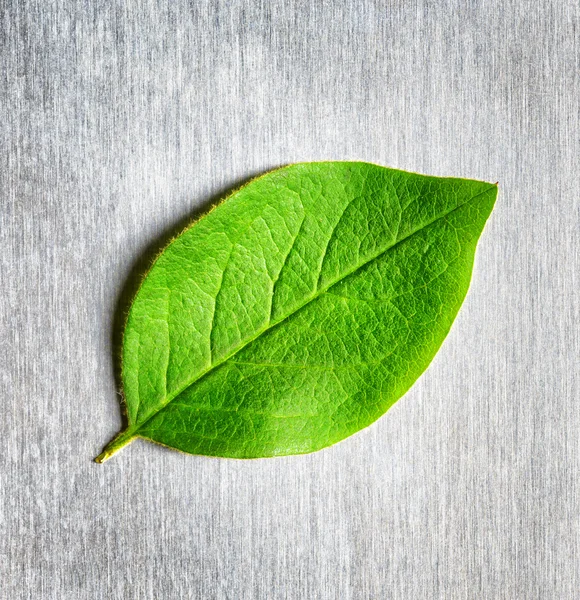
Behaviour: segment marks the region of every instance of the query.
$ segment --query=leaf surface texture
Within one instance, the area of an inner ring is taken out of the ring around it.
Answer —
[[[473,180],[424,176],[365,163],[331,162],[298,164],[270,172],[237,191],[167,246],[146,276],[131,307],[124,332],[122,372],[128,427],[99,457],[104,460],[136,435],[193,454],[246,458],[312,452],[332,444],[371,424],[404,394],[430,363],[450,328],[468,289],[476,245],[497,196],[497,186]]]

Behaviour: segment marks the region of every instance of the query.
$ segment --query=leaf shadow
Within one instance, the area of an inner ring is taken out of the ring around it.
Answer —
[[[121,410],[122,430],[128,426],[127,417],[122,389],[122,348],[124,327],[129,310],[142,282],[157,258],[170,242],[185,230],[187,226],[203,217],[228,196],[254,179],[263,172],[259,171],[254,173],[250,176],[238,179],[231,184],[220,189],[211,195],[195,209],[164,230],[161,234],[149,243],[133,263],[118,295],[114,307],[111,340],[112,357],[115,387],[121,396]]]

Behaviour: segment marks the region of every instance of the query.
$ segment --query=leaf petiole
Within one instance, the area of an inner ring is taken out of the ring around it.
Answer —
[[[129,430],[125,430],[119,434],[107,444],[103,451],[94,459],[96,463],[102,464],[124,447],[132,442],[137,437],[133,431]]]

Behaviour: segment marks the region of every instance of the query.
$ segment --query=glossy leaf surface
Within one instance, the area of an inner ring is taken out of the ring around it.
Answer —
[[[266,174],[245,186],[184,232],[162,252],[144,280],[129,312],[124,335],[122,373],[128,428],[106,448],[98,460],[103,461],[135,437],[143,437],[189,453],[244,458],[312,452],[332,444],[371,424],[404,394],[430,363],[450,328],[468,289],[477,241],[497,195],[497,186],[474,180],[429,177],[364,163],[331,162],[297,164]]]

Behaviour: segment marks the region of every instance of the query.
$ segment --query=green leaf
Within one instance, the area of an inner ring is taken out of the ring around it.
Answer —
[[[300,163],[268,173],[246,185],[171,242],[157,258],[133,301],[124,332],[122,370],[128,427],[96,458],[101,463],[137,436],[193,454],[243,458],[264,457],[312,452],[335,443],[371,424],[405,393],[430,363],[448,332],[467,291],[470,280],[476,244],[495,201],[498,186],[479,181],[425,176],[358,162]]]

